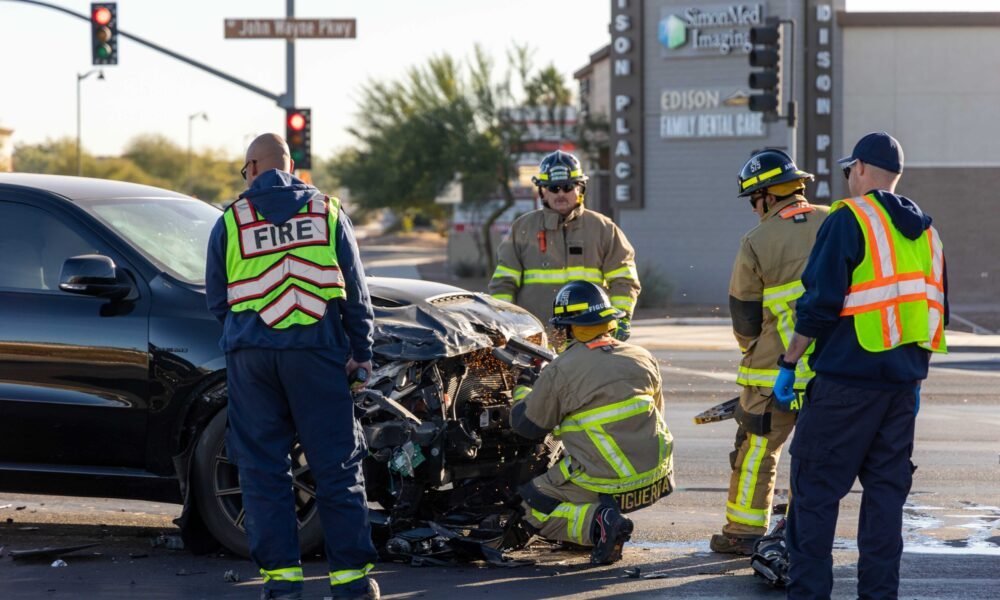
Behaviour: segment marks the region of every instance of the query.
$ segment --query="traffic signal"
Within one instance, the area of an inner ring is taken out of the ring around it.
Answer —
[[[310,109],[293,108],[295,109],[286,109],[286,139],[292,159],[295,163],[295,169],[311,169],[311,113]]]
[[[91,3],[92,59],[92,65],[114,65],[118,64],[117,47],[117,15],[116,3]]]
[[[776,18],[769,18],[764,26],[753,27],[750,31],[750,42],[754,47],[749,54],[749,63],[751,67],[760,67],[764,70],[750,72],[749,85],[750,89],[763,90],[762,94],[750,95],[749,106],[750,111],[769,113],[772,118],[777,118],[777,112],[781,102],[781,45],[782,37],[780,24]]]

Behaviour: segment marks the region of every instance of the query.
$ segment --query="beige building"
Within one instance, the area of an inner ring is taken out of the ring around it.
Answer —
[[[1000,13],[846,13],[841,0],[737,2],[697,2],[693,0],[617,0],[612,3],[611,44],[592,55],[589,64],[577,71],[584,113],[602,111],[610,124],[609,158],[611,213],[636,247],[638,263],[670,281],[672,303],[713,304],[725,310],[729,272],[740,237],[756,220],[736,195],[736,174],[751,151],[768,146],[792,152],[801,168],[818,175],[809,197],[826,205],[847,193],[836,159],[849,154],[856,140],[869,131],[886,130],[900,140],[905,152],[905,170],[897,192],[910,197],[933,217],[945,243],[953,313],[976,322],[977,314],[1000,311],[1000,271],[992,268],[1000,250],[1000,214],[992,210],[1000,175],[1000,120],[993,117],[1000,102]],[[749,90],[748,30],[770,17],[796,20],[796,40],[784,39],[783,88],[786,101],[794,97],[799,109],[795,129],[784,121],[753,123],[744,102]]]

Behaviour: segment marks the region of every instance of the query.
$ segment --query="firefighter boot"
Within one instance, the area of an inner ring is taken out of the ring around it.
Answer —
[[[710,548],[713,552],[727,554],[734,554],[746,556],[752,555],[754,550],[754,545],[760,536],[749,536],[725,534],[714,534],[710,541]]]
[[[592,538],[594,546],[591,556],[591,563],[605,565],[614,563],[621,559],[623,546],[630,538],[634,526],[632,521],[621,514],[616,504],[612,502],[607,502],[602,499],[601,505],[597,509],[592,528]]]

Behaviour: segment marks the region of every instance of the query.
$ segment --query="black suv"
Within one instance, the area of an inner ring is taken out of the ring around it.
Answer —
[[[236,553],[246,554],[238,476],[225,456],[225,359],[218,345],[222,327],[205,307],[204,268],[208,236],[221,211],[199,200],[154,187],[114,181],[46,175],[0,173],[0,389],[0,491],[133,498],[184,503],[179,525],[195,551],[205,531]],[[460,356],[490,342],[466,343],[481,331],[500,331],[541,340],[541,323],[519,308],[448,286],[417,281],[370,278],[369,284],[376,309],[376,348],[424,347],[443,354]],[[309,550],[321,542],[312,479],[302,452],[292,451],[302,547]],[[438,346],[407,338],[432,321],[434,313],[443,317]],[[393,326],[406,336],[393,338]]]

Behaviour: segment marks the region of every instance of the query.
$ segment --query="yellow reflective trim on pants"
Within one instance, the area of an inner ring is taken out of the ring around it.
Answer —
[[[758,477],[759,470],[766,452],[768,438],[750,433],[747,439],[749,447],[742,464],[738,488],[739,490],[735,505],[745,511],[750,509],[753,499]]]
[[[768,523],[768,509],[755,509],[738,506],[730,502],[727,502],[726,516],[730,521],[756,527],[766,527]]]
[[[291,567],[287,568],[270,570],[260,569],[260,573],[263,577],[265,582],[270,581],[281,581],[300,582],[304,580],[302,567]]]
[[[551,513],[546,514],[531,507],[531,516],[538,521],[544,523],[553,518],[562,518],[567,520],[567,535],[570,539],[574,539],[581,545],[583,545],[582,536],[583,522],[591,503],[578,505],[567,502],[562,502]]]
[[[499,300],[513,303],[513,295],[509,294],[492,294],[492,298]]]
[[[342,585],[364,577],[373,569],[373,564],[369,563],[360,569],[333,571],[329,572],[330,586]]]
[[[505,278],[509,278],[514,279],[516,285],[520,286],[521,282],[522,272],[499,265],[495,269],[492,279]]]

